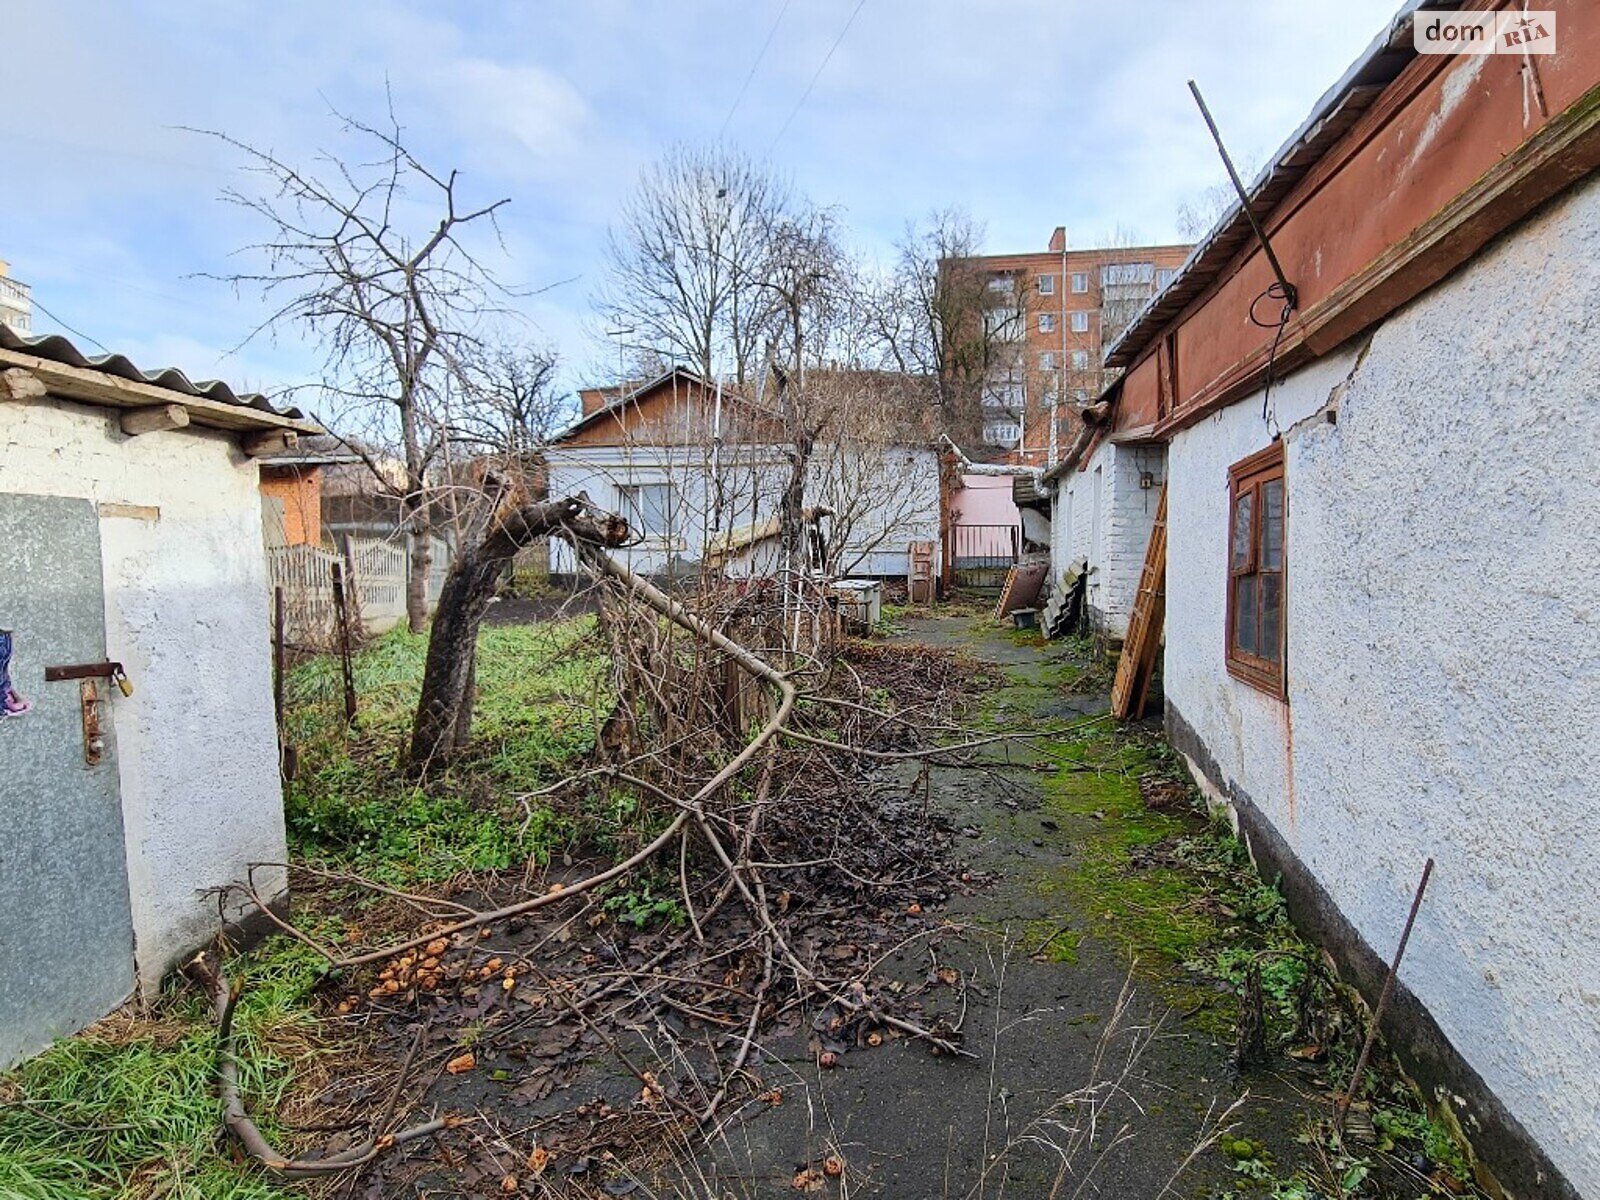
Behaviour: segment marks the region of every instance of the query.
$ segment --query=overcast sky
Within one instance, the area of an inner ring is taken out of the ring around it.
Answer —
[[[299,162],[343,145],[330,107],[378,120],[387,83],[416,147],[431,165],[460,167],[468,200],[508,198],[501,278],[542,292],[524,303],[530,335],[561,350],[569,382],[595,377],[614,354],[596,345],[588,303],[602,271],[605,229],[643,166],[674,142],[725,139],[772,163],[819,203],[838,206],[859,248],[884,259],[907,220],[955,203],[986,224],[989,251],[1042,250],[1054,225],[1066,224],[1073,245],[1092,245],[1121,226],[1150,241],[1176,240],[1176,206],[1222,177],[1215,153],[1184,85],[1196,77],[1238,158],[1261,160],[1285,138],[1391,16],[1399,0],[859,0],[603,0],[587,4],[299,0],[138,3],[131,0],[0,0],[7,43],[0,125],[0,254],[34,290],[38,331],[73,329],[137,361],[268,390],[315,377],[316,361],[292,332],[231,350],[261,317],[258,299],[194,276],[246,265],[231,255],[261,229],[217,198],[225,185],[250,186],[237,153],[177,126],[215,128]]]

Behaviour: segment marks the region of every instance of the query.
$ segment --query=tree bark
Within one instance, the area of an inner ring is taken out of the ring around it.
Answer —
[[[419,527],[410,534],[410,550],[406,588],[406,604],[408,627],[413,634],[421,634],[426,630],[428,619],[428,600],[427,593],[432,557],[432,543],[431,530]]]
[[[409,766],[420,772],[441,764],[465,748],[471,731],[477,636],[500,575],[517,551],[539,536],[554,535],[607,547],[623,544],[628,534],[627,523],[615,515],[597,519],[586,516],[581,501],[571,498],[523,505],[496,521],[477,545],[463,548],[447,575],[434,620],[408,755]]]

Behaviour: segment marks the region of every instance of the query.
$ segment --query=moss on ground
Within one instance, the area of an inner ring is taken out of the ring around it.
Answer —
[[[1055,768],[1044,773],[1043,808],[1066,855],[1059,865],[1041,869],[1027,885],[1052,901],[1052,917],[1033,922],[1022,940],[1031,955],[1075,965],[1088,939],[1113,948],[1195,1029],[1230,1042],[1236,1034],[1242,985],[1248,974],[1258,974],[1272,1049],[1301,1055],[1314,1050],[1327,1086],[1344,1086],[1362,1030],[1325,976],[1307,979],[1322,957],[1294,928],[1275,883],[1262,879],[1228,823],[1211,815],[1175,755],[1160,736],[1087,719],[1061,735],[1031,742],[1035,755]],[[1309,1121],[1297,1140],[1318,1147],[1299,1168],[1279,1168],[1255,1142],[1236,1137],[1220,1146],[1239,1182],[1222,1196],[1298,1200],[1334,1193],[1350,1197],[1455,1194],[1471,1191],[1468,1159],[1453,1132],[1429,1117],[1418,1094],[1388,1057],[1370,1067],[1359,1091],[1371,1111],[1377,1142],[1367,1149],[1340,1142],[1326,1122]],[[1008,670],[1008,683],[985,698],[980,714],[996,728],[1034,725],[1068,692],[1094,687],[1100,678],[1082,647],[1065,646],[1047,658]],[[1322,1045],[1298,1046],[1308,1036],[1306,998],[1315,996],[1312,1024]],[[1425,1164],[1432,1177],[1394,1171],[1396,1161]]]

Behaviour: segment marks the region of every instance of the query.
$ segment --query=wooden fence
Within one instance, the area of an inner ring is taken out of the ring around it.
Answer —
[[[383,633],[405,619],[409,548],[404,542],[350,537],[343,555],[314,546],[274,546],[267,549],[270,583],[284,592],[286,639],[298,648],[317,650],[334,648],[338,625],[333,595],[334,565],[343,566],[352,617],[367,634]],[[434,538],[428,584],[429,609],[437,603],[450,562],[448,544]]]

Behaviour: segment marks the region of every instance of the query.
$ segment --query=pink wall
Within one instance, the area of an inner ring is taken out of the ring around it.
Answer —
[[[963,473],[961,488],[953,493],[951,500],[954,521],[958,524],[975,525],[1020,525],[1020,513],[1012,498],[1012,478],[1008,476],[995,476]]]

